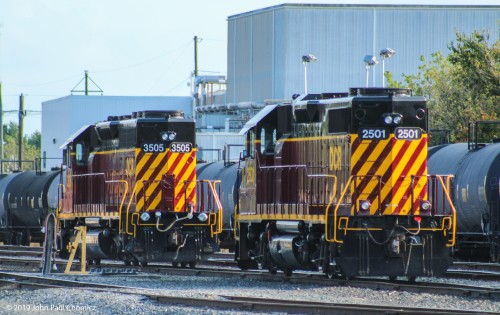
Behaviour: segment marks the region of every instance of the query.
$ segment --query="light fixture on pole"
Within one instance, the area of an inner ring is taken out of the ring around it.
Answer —
[[[378,62],[375,56],[371,55],[367,55],[364,57],[364,61],[366,65],[365,67],[366,69],[366,87],[368,87],[369,83],[369,72],[371,67],[377,65],[378,63]]]
[[[305,93],[307,96],[308,91],[307,86],[307,65],[308,63],[316,61],[317,59],[314,55],[310,54],[302,56],[302,60],[304,67],[304,79]]]
[[[380,51],[380,56],[382,60],[382,87],[385,87],[385,60],[386,58],[390,58],[395,55],[396,51],[390,48],[385,48]]]

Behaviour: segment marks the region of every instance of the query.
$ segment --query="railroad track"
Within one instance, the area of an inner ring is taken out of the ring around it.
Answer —
[[[402,280],[396,281],[392,281],[374,278],[363,278],[347,281],[343,279],[327,279],[324,275],[317,273],[294,273],[290,278],[281,273],[273,275],[264,270],[250,271],[244,271],[234,268],[227,268],[225,269],[201,266],[196,268],[178,268],[170,266],[166,264],[157,264],[144,267],[129,267],[117,262],[103,262],[102,266],[89,266],[90,274],[117,275],[130,274],[138,271],[150,274],[172,275],[185,276],[197,276],[231,278],[243,278],[264,281],[284,281],[296,284],[330,286],[347,286],[359,288],[368,288],[374,290],[397,291],[403,291],[415,293],[421,293],[444,294],[462,296],[479,297],[489,299],[500,299],[500,288],[482,287],[445,283],[423,282],[410,283]],[[33,271],[39,271],[40,260],[30,260],[30,265],[27,264],[27,259],[9,258],[12,264],[15,262],[19,266],[31,266]],[[59,270],[64,270],[66,261],[61,260],[56,263]],[[0,261],[5,260],[1,257]]]
[[[110,292],[133,295],[144,296],[160,303],[214,308],[242,310],[249,311],[298,313],[305,314],[330,314],[334,313],[351,314],[488,314],[483,311],[466,311],[455,309],[445,309],[392,306],[370,305],[319,302],[277,299],[219,295],[209,299],[203,298],[183,297],[159,294],[139,293],[131,291],[140,288],[77,281],[73,280],[59,279],[8,272],[0,272],[0,285],[11,287],[29,289],[54,288],[70,288]]]
[[[287,281],[293,283],[303,284],[340,285],[347,285],[359,287],[367,287],[378,290],[397,290],[413,292],[426,292],[440,294],[453,294],[463,296],[478,296],[496,298],[500,298],[500,290],[492,288],[488,289],[466,286],[420,282],[411,284],[406,281],[392,281],[370,278],[346,281],[345,279],[325,279],[324,275],[319,273],[305,273],[295,272],[292,277],[284,276],[281,272],[274,276],[265,271],[242,271],[237,268],[233,260],[233,254],[214,254],[208,257],[210,260],[199,263],[197,268],[193,269],[183,268],[175,268],[167,264],[150,264],[144,267],[134,266],[124,266],[121,262],[103,261],[100,266],[88,265],[88,270],[92,273],[112,274],[127,273],[138,271],[156,274],[167,274],[201,276],[222,277],[250,278],[258,280],[273,281]],[[40,260],[42,247],[10,246],[0,246],[0,255],[5,254],[11,257],[0,257],[0,265],[8,265],[29,267],[33,271],[38,271],[41,264]],[[456,278],[474,280],[485,280],[500,281],[500,271],[469,270],[484,267],[494,270],[500,265],[492,264],[457,263],[447,274],[447,278]],[[58,259],[56,262],[57,270],[64,270],[66,264],[65,260]]]

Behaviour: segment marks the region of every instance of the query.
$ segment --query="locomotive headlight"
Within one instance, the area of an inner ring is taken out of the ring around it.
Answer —
[[[160,211],[156,211],[158,212],[155,212],[155,216],[158,220],[159,217],[160,219],[162,215]]]
[[[360,203],[360,207],[363,211],[367,211],[369,210],[371,205],[369,201],[367,200],[361,200]]]
[[[425,211],[429,211],[431,208],[431,203],[429,201],[425,200],[421,200],[421,201],[420,205],[422,210]]]
[[[387,126],[388,125],[392,123],[393,122],[393,118],[391,116],[387,115],[386,117],[385,115],[384,122]]]
[[[140,219],[145,222],[149,221],[150,217],[150,214],[147,212],[145,212],[140,215]]]
[[[175,140],[176,136],[176,132],[161,132],[160,136],[163,141],[171,141]]]
[[[208,219],[208,218],[207,214],[206,214],[202,212],[203,213],[199,213],[197,217],[199,221],[204,222]]]
[[[402,117],[398,115],[392,118],[393,122],[393,123],[397,125],[401,123]]]

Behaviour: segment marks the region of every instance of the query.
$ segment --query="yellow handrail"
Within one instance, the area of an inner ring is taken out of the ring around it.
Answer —
[[[124,183],[125,185],[125,191],[122,198],[120,205],[119,212],[119,233],[123,232],[122,231],[122,225],[121,227],[122,220],[121,215],[122,217],[122,211],[124,200],[125,202],[126,195],[128,192],[128,182],[125,180],[111,180],[109,181],[105,181],[105,183],[116,183],[114,182],[120,183]],[[128,214],[127,217],[128,219]]]
[[[62,207],[62,199],[64,198],[59,199],[59,197],[61,194],[59,193],[59,189],[60,187],[64,194],[65,189],[65,185],[61,184],[58,184],[58,206],[56,210],[56,216],[57,220],[59,217],[59,213]]]
[[[334,210],[334,232],[333,239],[329,238],[328,231],[328,217],[329,209],[331,206],[333,202],[334,197],[333,195],[329,202],[325,211],[325,241],[330,242],[343,243],[343,241],[337,239],[337,216],[338,210],[341,204],[341,202],[344,198],[349,188],[353,178],[353,176],[350,176],[337,204]]]
[[[222,233],[223,217],[223,210],[222,205],[219,199],[218,193],[216,191],[216,184],[221,182],[221,180],[215,180],[211,181],[207,180],[203,180],[203,182],[207,182],[208,186],[209,186],[217,206],[217,211],[218,217],[215,224],[217,230],[213,231],[213,223],[211,226],[211,234],[218,234]]]
[[[453,219],[452,235],[452,239],[450,243],[446,244],[447,247],[451,247],[455,245],[456,239],[455,241],[456,235],[456,210],[453,203],[448,191],[448,187],[446,186],[445,185],[441,175],[436,175],[436,177],[440,182],[443,187],[443,191],[449,203],[451,209],[453,213],[452,215]],[[451,180],[451,177],[453,177],[453,175],[449,175],[448,177],[447,175],[447,185],[449,185]]]
[[[132,199],[134,195],[138,185],[138,184],[137,180],[134,186],[134,189],[132,190],[130,198],[128,204],[126,212],[126,222],[125,233],[128,235],[134,235],[134,233],[128,231],[128,221],[130,206],[131,208]],[[121,214],[120,212],[120,216],[121,218]]]

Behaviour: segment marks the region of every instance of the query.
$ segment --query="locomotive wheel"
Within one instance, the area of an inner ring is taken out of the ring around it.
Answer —
[[[396,281],[397,280],[397,276],[389,276],[389,280],[392,281]]]
[[[9,232],[8,232],[7,236],[6,245],[17,245],[16,242],[16,233],[11,231]]]
[[[273,275],[277,274],[277,269],[278,271],[277,267],[271,266],[268,267],[269,272]]]
[[[255,269],[259,269],[258,263],[256,261],[252,260],[238,260],[237,263],[238,267],[242,270]]]
[[[416,281],[417,276],[408,276],[407,278],[409,283],[414,284]]]
[[[284,271],[284,275],[287,277],[291,277],[292,275],[292,269],[290,268],[285,268]]]
[[[129,260],[124,260],[124,265],[127,266],[131,266],[131,261]]]
[[[186,268],[187,264],[187,262],[182,262],[180,263],[182,268]]]
[[[141,261],[140,263],[139,261],[139,266],[142,267],[147,267],[148,264],[147,261]]]
[[[172,261],[172,266],[176,268],[179,266],[179,262],[175,261]]]
[[[196,266],[196,261],[193,261],[188,263],[190,269],[191,268],[195,268]]]
[[[336,278],[336,274],[337,275],[333,268],[329,267],[329,269],[328,267],[326,271],[325,269],[325,275],[326,275],[328,279],[332,279]]]

